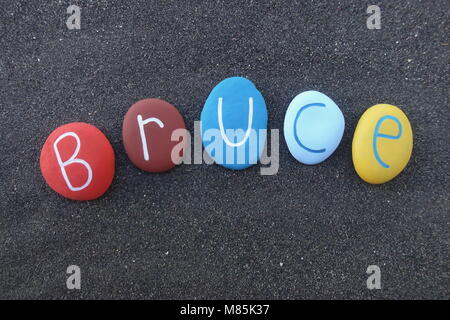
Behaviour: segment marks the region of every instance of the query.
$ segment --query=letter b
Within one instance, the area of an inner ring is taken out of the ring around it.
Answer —
[[[80,191],[88,187],[92,180],[92,170],[90,165],[84,160],[76,158],[79,152],[81,145],[80,140],[77,134],[73,132],[67,132],[58,137],[54,143],[53,146],[56,157],[61,170],[61,172],[68,187],[72,191]],[[76,163],[81,164],[87,169],[88,175],[86,182],[82,186],[78,187],[74,187],[71,183],[68,177],[65,167]],[[75,151],[69,159],[65,161],[61,161],[61,156],[58,148],[58,144],[60,141],[68,136],[72,136],[76,141],[77,145]]]

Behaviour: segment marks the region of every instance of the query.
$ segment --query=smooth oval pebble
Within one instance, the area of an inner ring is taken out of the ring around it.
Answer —
[[[361,117],[355,130],[352,145],[352,156],[355,169],[359,176],[365,181],[372,184],[379,184],[387,182],[396,177],[406,166],[412,154],[413,142],[413,135],[411,126],[409,120],[402,110],[395,106],[387,104],[378,104],[367,109]]]
[[[250,80],[240,77],[232,77],[224,80],[214,87],[206,101],[201,114],[202,141],[206,151],[213,160],[218,164],[230,169],[237,170],[245,169],[257,163],[263,151],[266,139],[267,129],[267,111],[265,102],[262,95]]]
[[[74,200],[92,200],[97,198],[104,194],[111,184],[114,176],[115,168],[115,157],[113,149],[110,143],[104,134],[94,126],[86,123],[77,122],[67,124],[59,127],[52,132],[43,145],[40,156],[40,166],[42,174],[47,184],[55,191],[65,197]]]
[[[310,165],[317,164],[327,159],[337,148],[342,138],[345,126],[345,122],[344,117],[341,111],[334,101],[324,94],[316,91],[306,91],[296,96],[290,104],[286,112],[284,123],[284,136],[290,152],[299,162]]]
[[[134,165],[142,170],[149,172],[163,172],[172,169],[175,165],[180,163],[187,140],[185,123],[182,116],[176,108],[168,102],[158,99],[145,99],[137,102],[131,106],[124,118],[122,132],[124,148],[130,160]],[[175,152],[172,158],[172,153],[176,145],[181,152]],[[172,141],[172,134],[177,134],[178,131],[180,135]]]

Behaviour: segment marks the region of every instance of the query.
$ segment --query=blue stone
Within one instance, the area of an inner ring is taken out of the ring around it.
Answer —
[[[201,121],[202,141],[205,149],[209,156],[218,164],[230,169],[237,170],[245,169],[258,162],[263,151],[266,141],[268,116],[265,102],[263,97],[250,80],[240,77],[232,77],[224,80],[214,87],[206,101],[201,114]]]
[[[284,136],[290,152],[299,162],[310,165],[317,164],[327,159],[337,148],[342,138],[345,126],[345,122],[344,117],[341,111],[334,101],[324,94],[316,91],[307,91],[298,95],[293,99],[288,108],[285,116],[284,125]]]

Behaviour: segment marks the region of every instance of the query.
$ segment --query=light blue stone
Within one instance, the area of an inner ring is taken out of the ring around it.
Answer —
[[[263,97],[250,80],[240,77],[233,77],[224,80],[214,87],[206,101],[201,114],[202,141],[208,155],[218,164],[230,169],[239,170],[245,169],[258,162],[264,149],[267,132],[267,122],[268,116],[265,102]]]
[[[341,111],[334,101],[324,94],[316,91],[306,91],[296,96],[290,104],[285,115],[284,126],[284,136],[290,152],[299,162],[310,165],[317,164],[327,159],[337,148],[342,138],[345,126],[345,122],[344,117]]]

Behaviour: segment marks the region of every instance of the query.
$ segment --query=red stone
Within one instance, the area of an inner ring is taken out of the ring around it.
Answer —
[[[182,150],[187,140],[184,135],[172,142],[172,133],[178,129],[186,130],[183,118],[177,109],[172,105],[165,101],[158,99],[145,99],[137,102],[132,106],[124,117],[122,130],[124,147],[131,162],[137,167],[148,172],[162,172],[170,170],[181,161],[182,156],[182,152],[174,152],[174,157],[172,160],[172,150],[177,145]]]
[[[61,126],[54,130],[47,139],[41,151],[40,158],[40,167],[43,176],[48,185],[56,192],[67,198],[75,200],[92,200],[97,198],[104,194],[111,184],[114,176],[115,168],[115,157],[113,149],[110,143],[104,134],[94,126],[85,123],[77,122]]]

